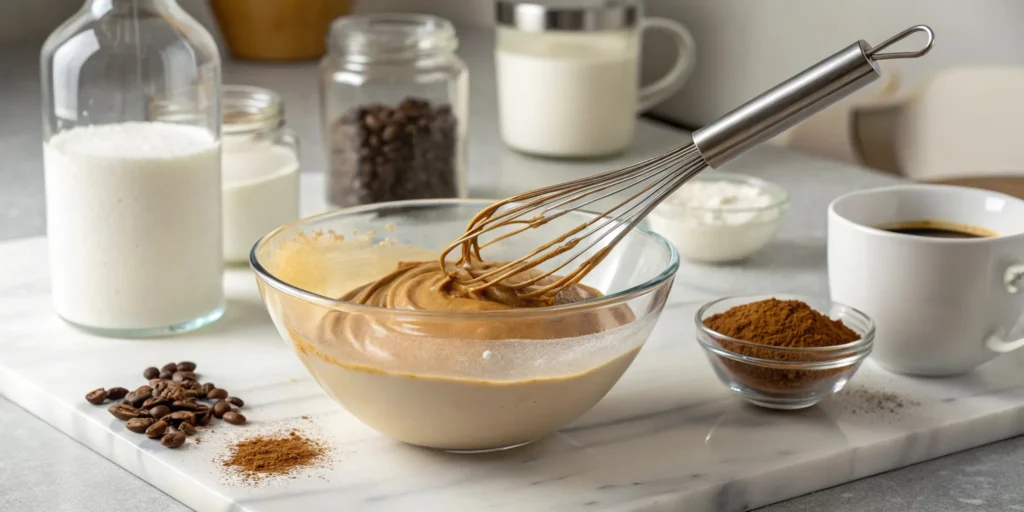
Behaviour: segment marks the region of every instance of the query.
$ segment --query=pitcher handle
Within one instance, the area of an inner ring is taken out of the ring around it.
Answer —
[[[696,45],[691,33],[681,24],[671,19],[655,17],[649,17],[642,20],[642,30],[660,29],[670,34],[677,46],[677,58],[671,69],[662,77],[653,83],[643,87],[640,91],[637,112],[641,113],[650,109],[668,98],[682,87],[694,68]]]

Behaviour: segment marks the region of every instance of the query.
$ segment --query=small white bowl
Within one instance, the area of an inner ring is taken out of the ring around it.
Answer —
[[[712,263],[721,263],[737,261],[750,257],[767,245],[776,233],[787,205],[787,193],[779,186],[756,177],[713,171],[708,171],[684,185],[700,181],[725,181],[758,187],[771,198],[770,204],[754,207],[734,207],[730,206],[714,207],[673,204],[672,199],[681,192],[677,191],[651,212],[648,218],[648,227],[675,244],[681,256],[692,261]]]

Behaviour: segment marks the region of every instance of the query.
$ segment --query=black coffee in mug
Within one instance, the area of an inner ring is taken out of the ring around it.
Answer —
[[[996,233],[979,227],[942,221],[926,220],[922,221],[903,222],[879,227],[879,228],[890,232],[923,237],[963,239],[997,237]]]

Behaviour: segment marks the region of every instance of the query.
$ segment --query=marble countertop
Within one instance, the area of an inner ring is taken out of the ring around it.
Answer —
[[[0,511],[49,510],[189,510],[182,505],[0,397]],[[764,508],[772,512],[812,510],[928,510],[1024,510],[1024,477],[1018,470],[1020,457],[1024,454],[1024,440],[1017,438],[840,486]],[[0,52],[0,65],[5,77],[0,83],[0,204],[0,240],[44,234],[42,176],[40,156],[36,47],[9,47]],[[476,92],[472,100],[471,191],[475,196],[496,196],[519,185],[519,170],[525,175],[543,174],[548,169],[570,174],[614,167],[670,147],[676,139],[685,140],[685,134],[651,123],[643,122],[634,149],[619,160],[573,164],[535,160],[506,151],[493,130],[493,97]],[[275,66],[228,63],[225,81],[268,86],[285,94],[289,123],[304,140],[303,165],[313,173],[323,168],[316,119],[315,72],[310,64]],[[817,173],[816,179],[853,188],[883,183],[889,180],[860,170],[766,147],[737,162],[731,170],[752,173],[769,170],[772,178],[790,188],[791,194],[815,194],[814,190],[803,185],[808,174]],[[466,59],[471,65],[474,91],[485,91],[494,84],[488,77],[486,33],[463,35]],[[821,213],[793,211],[789,214],[787,230],[799,230],[802,218]],[[768,252],[762,258],[789,257],[792,253]]]

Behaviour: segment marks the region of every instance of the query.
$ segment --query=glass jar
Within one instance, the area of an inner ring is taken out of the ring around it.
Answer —
[[[468,70],[455,53],[458,42],[452,23],[436,16],[409,14],[376,14],[372,15],[342,17],[333,22],[327,42],[328,53],[321,61],[321,88],[324,135],[328,152],[326,178],[327,200],[335,205],[344,207],[385,201],[466,196],[465,159],[468,113]]]
[[[250,250],[261,237],[277,227],[298,219],[300,210],[299,198],[300,178],[299,143],[295,134],[285,126],[283,101],[276,92],[258,87],[239,85],[224,85],[222,97],[223,123],[223,154],[222,165],[223,187],[223,234],[225,263],[243,263],[248,261]]]
[[[44,144],[44,164],[52,294],[57,313],[69,323],[101,334],[124,336],[154,335],[191,330],[215,321],[223,312],[221,216],[220,59],[212,36],[172,0],[90,0],[47,38],[41,56]]]

